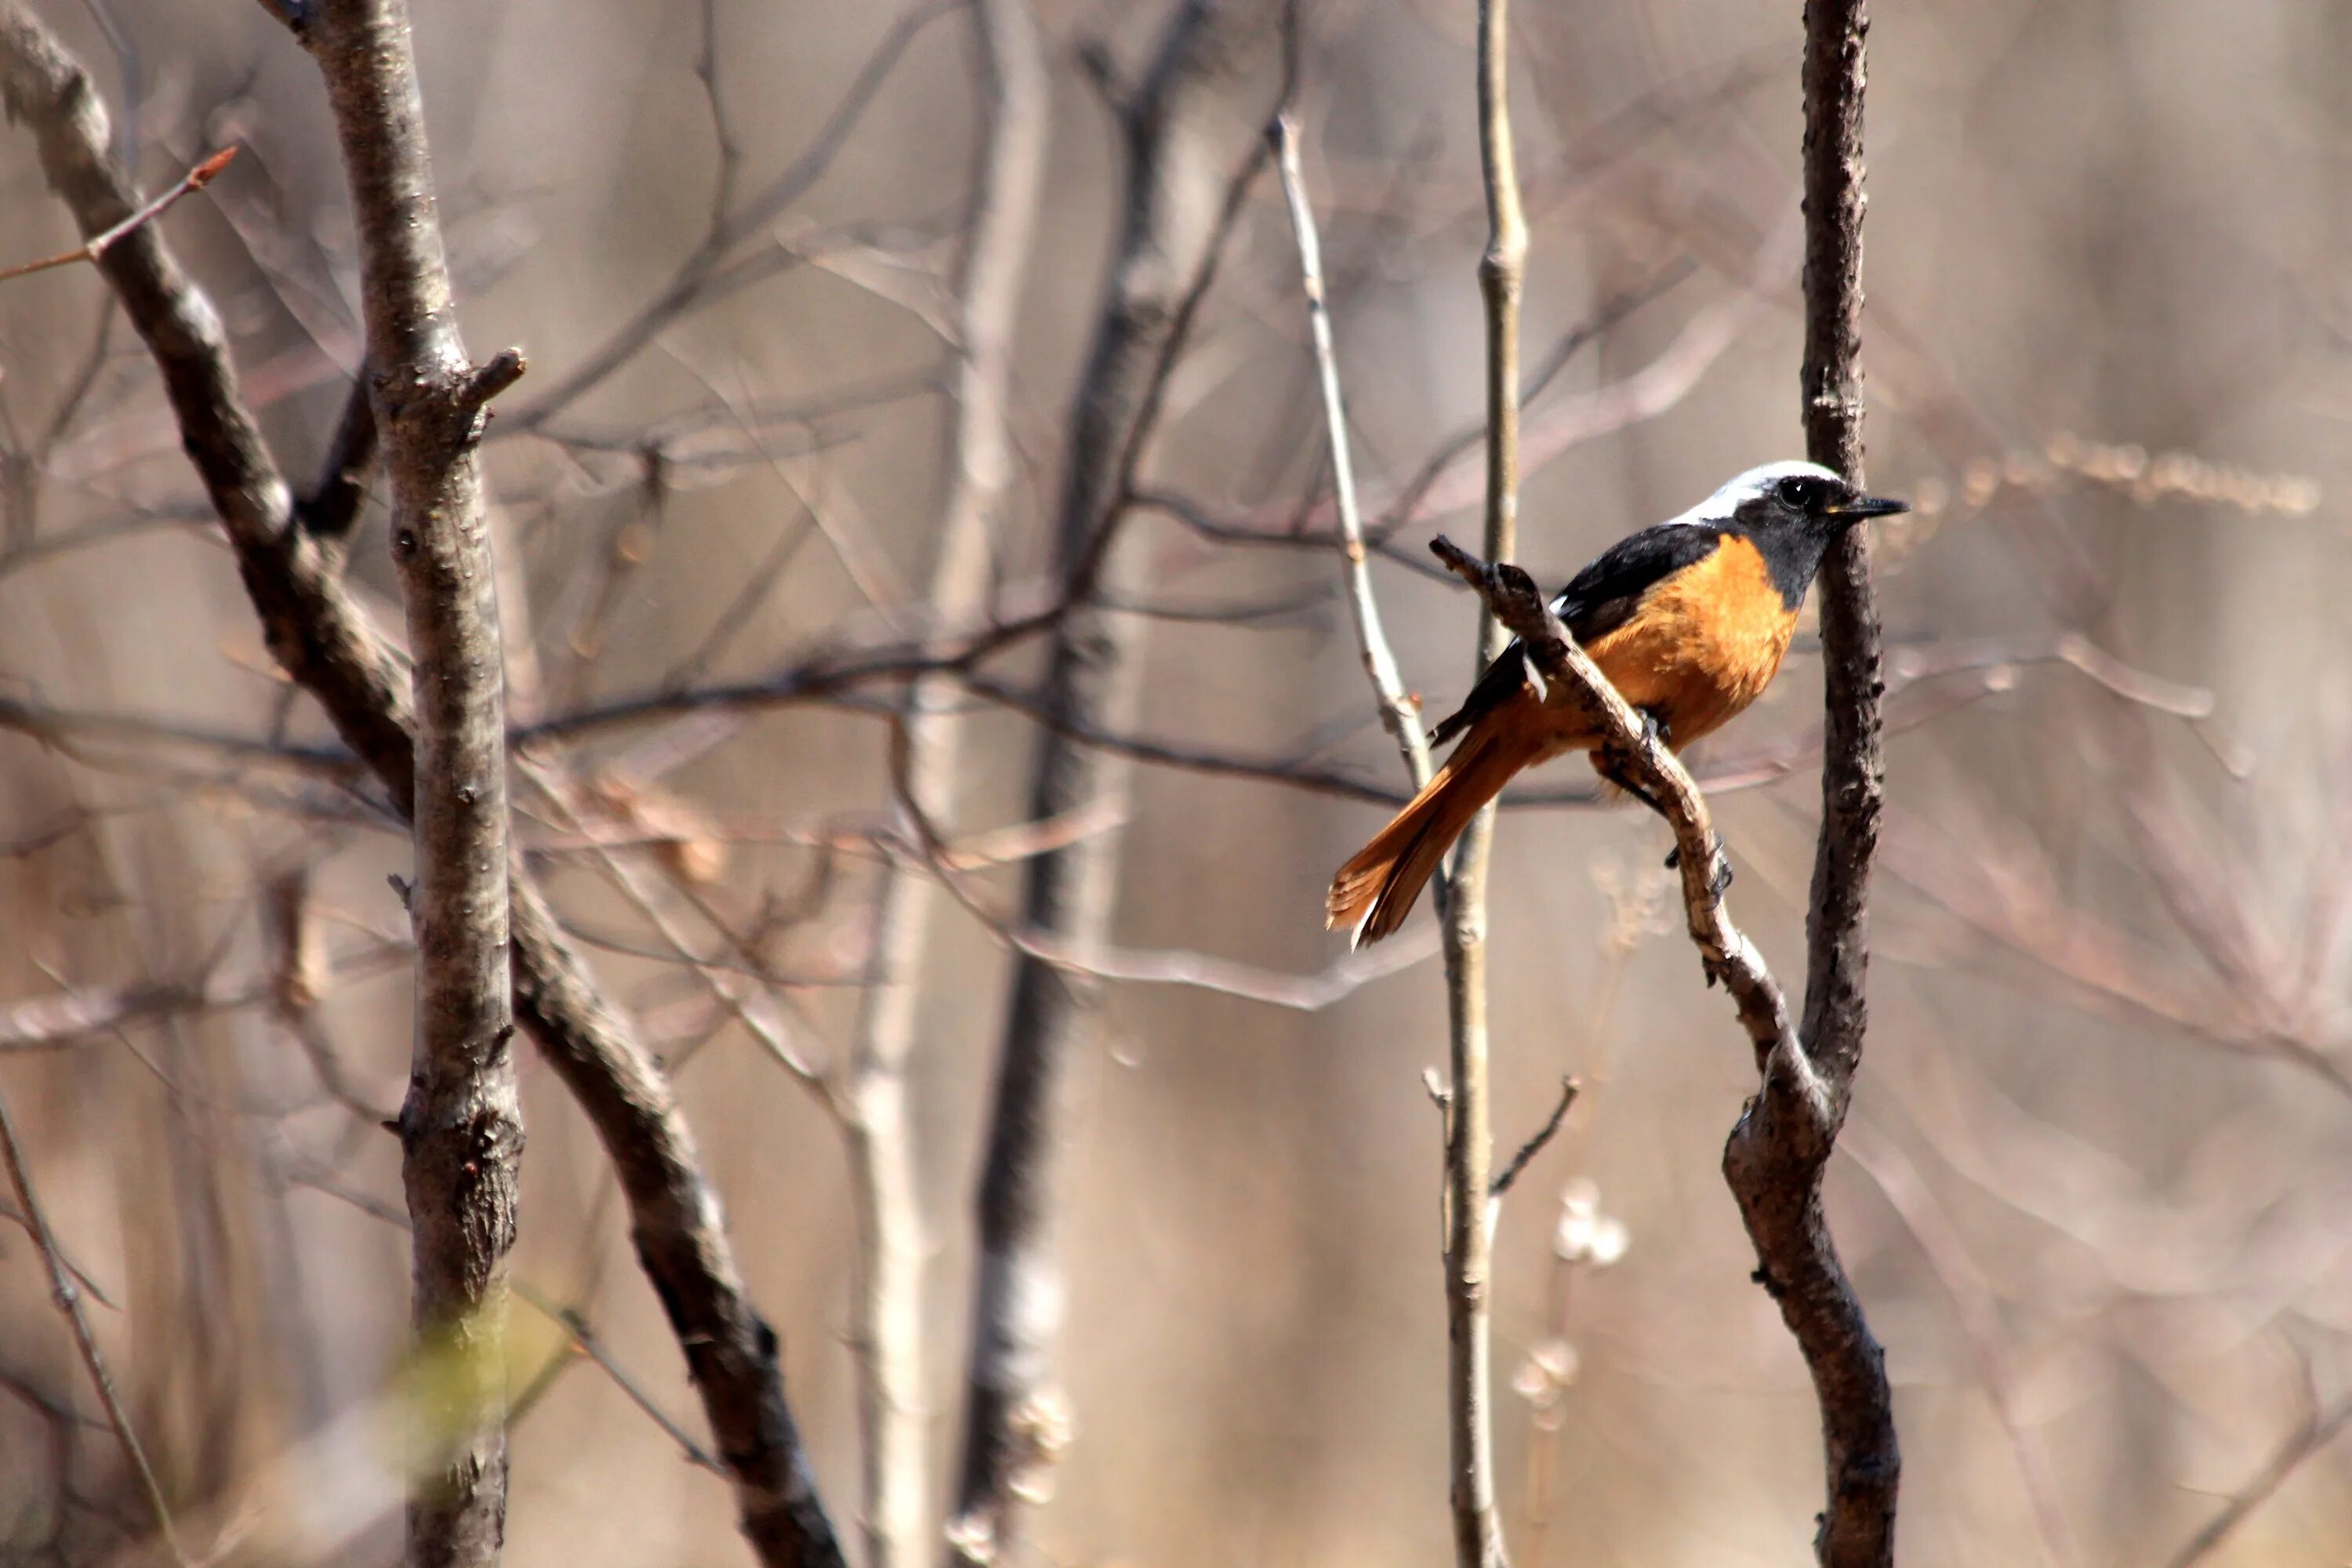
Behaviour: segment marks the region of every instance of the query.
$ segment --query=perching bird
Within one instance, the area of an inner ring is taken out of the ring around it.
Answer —
[[[1622,539],[1577,574],[1550,606],[1624,699],[1646,716],[1666,745],[1677,749],[1714,731],[1748,707],[1775,677],[1789,646],[1804,596],[1831,542],[1862,520],[1908,510],[1904,501],[1865,496],[1828,468],[1787,460],[1742,472],[1690,511]],[[1543,691],[1528,679],[1516,640],[1487,668],[1461,708],[1431,732],[1433,745],[1463,735],[1462,742],[1414,799],[1337,872],[1327,896],[1327,928],[1353,927],[1358,948],[1395,932],[1454,839],[1518,771],[1572,751],[1594,752],[1601,740],[1559,682]]]

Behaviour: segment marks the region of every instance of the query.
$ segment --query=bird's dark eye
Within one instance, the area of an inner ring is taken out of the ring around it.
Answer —
[[[1820,486],[1815,479],[1804,477],[1790,477],[1780,480],[1776,489],[1779,500],[1790,509],[1801,511],[1811,510],[1820,494]]]

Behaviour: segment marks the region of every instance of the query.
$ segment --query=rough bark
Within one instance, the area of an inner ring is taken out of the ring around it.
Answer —
[[[417,944],[415,1021],[409,1089],[398,1120],[412,1239],[412,1324],[419,1344],[407,1554],[416,1568],[470,1568],[497,1562],[503,1542],[507,1489],[505,1331],[523,1132],[513,1059],[509,963],[508,817],[502,646],[477,447],[491,396],[521,372],[511,351],[478,367],[466,354],[447,274],[404,0],[325,0],[304,35],[328,89],[357,234],[370,395],[392,498],[391,552],[401,582],[409,638],[415,745],[411,818],[415,865],[407,904]]]
[[[831,1568],[844,1558],[814,1485],[785,1396],[777,1338],[749,1300],[696,1145],[667,1081],[594,984],[520,861],[509,861],[514,1011],[598,1131],[630,1206],[635,1249],[680,1342],[721,1455],[734,1480],[745,1531],[763,1563]],[[415,775],[408,681],[379,634],[338,583],[332,557],[293,522],[291,494],[237,388],[223,328],[206,296],[187,279],[155,230],[144,226],[108,250],[98,265],[158,366],[190,459],[226,531],[273,657],[313,699],[404,815],[409,811]],[[110,155],[106,116],[89,78],[20,6],[0,5],[0,99],[35,132],[46,176],[86,235],[101,232],[137,207],[135,189]]]
[[[1820,1403],[1828,1487],[1815,1548],[1825,1568],[1867,1568],[1892,1563],[1900,1458],[1884,1357],[1836,1252],[1822,1205],[1822,1175],[1846,1114],[1866,1032],[1867,902],[1883,798],[1881,637],[1864,531],[1849,531],[1829,553],[1819,583],[1826,704],[1822,822],[1811,893],[1802,1054],[1776,1058],[1727,1145],[1724,1168],[1759,1254],[1758,1279],[1772,1294],[1806,1361]],[[1803,180],[1806,231],[1803,414],[1809,456],[1862,485],[1864,447],[1858,356],[1862,302],[1863,118],[1867,21],[1864,0],[1811,0],[1805,12]]]

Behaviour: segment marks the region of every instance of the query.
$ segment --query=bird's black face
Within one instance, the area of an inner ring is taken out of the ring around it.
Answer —
[[[1824,468],[1771,475],[1738,501],[1734,510],[1735,524],[1755,541],[1771,569],[1775,582],[1792,608],[1800,603],[1830,544],[1848,529],[1867,519],[1908,511],[1907,501],[1870,496]]]
[[[1754,530],[1772,529],[1813,534],[1825,540],[1868,518],[1907,512],[1909,503],[1890,498],[1871,497],[1825,472],[1787,474],[1775,479],[1740,510],[1740,521]]]

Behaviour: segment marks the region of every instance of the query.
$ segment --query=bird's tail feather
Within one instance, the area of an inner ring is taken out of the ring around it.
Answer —
[[[1534,759],[1534,751],[1513,737],[1474,729],[1423,790],[1337,872],[1327,894],[1327,929],[1353,926],[1353,946],[1360,948],[1393,933],[1402,923],[1450,847],[1482,807],[1499,795],[1510,777]]]

